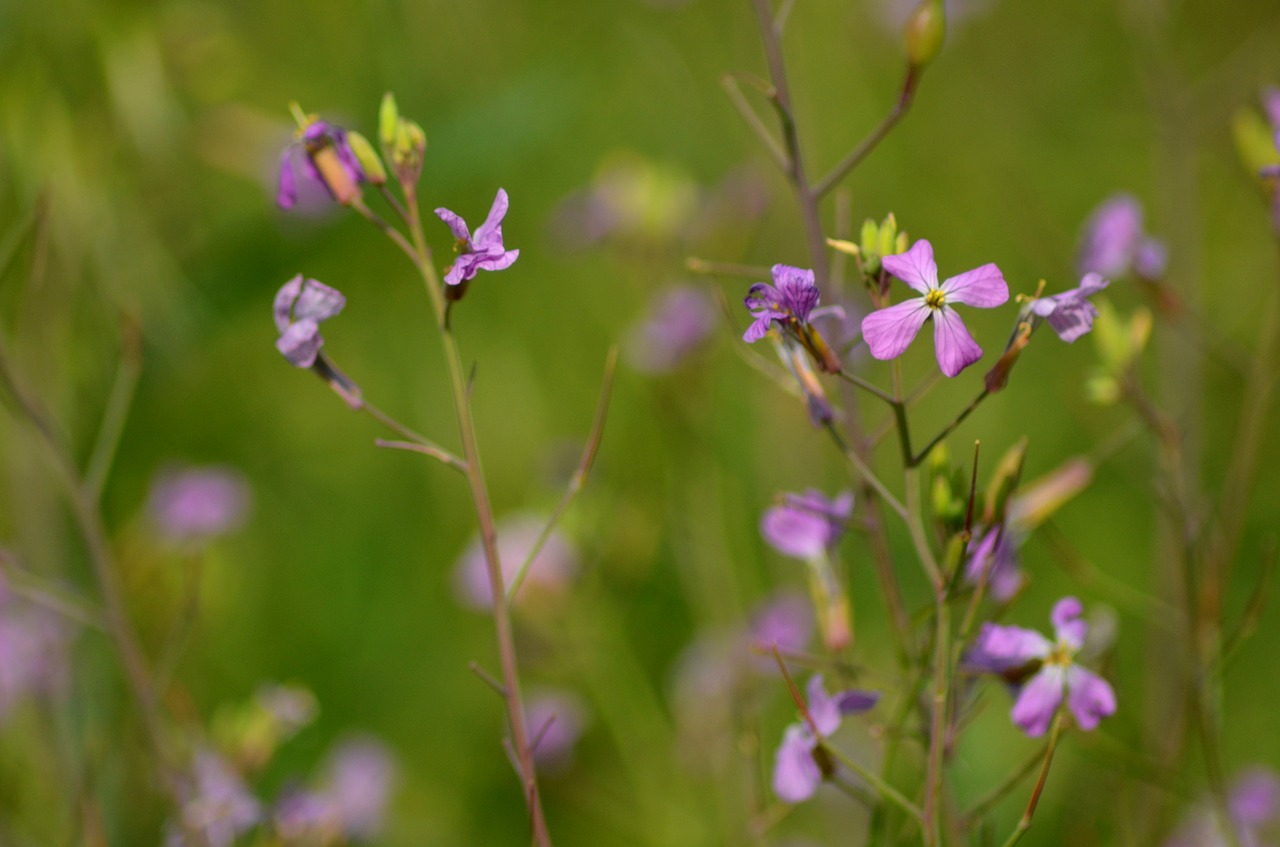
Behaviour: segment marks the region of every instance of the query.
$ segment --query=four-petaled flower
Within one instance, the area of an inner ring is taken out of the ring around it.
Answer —
[[[851,492],[843,492],[834,499],[829,499],[819,491],[811,489],[802,494],[786,494],[782,503],[766,510],[761,521],[761,532],[767,543],[783,555],[801,559],[811,559],[834,547],[842,535],[853,508],[853,496]]]
[[[1066,596],[1055,605],[1051,615],[1056,637],[1052,641],[1038,632],[1014,626],[1003,626],[985,623],[964,661],[970,669],[1004,675],[1008,680],[1023,680],[1011,713],[1012,721],[1030,736],[1040,736],[1046,732],[1065,696],[1067,705],[1082,730],[1093,730],[1102,719],[1116,712],[1115,692],[1104,679],[1074,664],[1074,658],[1084,644],[1087,625],[1080,617],[1083,607],[1078,599]]]
[[[435,210],[436,215],[448,225],[455,236],[460,253],[456,261],[447,271],[444,278],[445,284],[458,285],[473,278],[479,270],[497,271],[509,267],[518,257],[520,250],[506,250],[503,244],[501,223],[508,209],[508,196],[504,189],[499,189],[486,220],[472,235],[463,219],[449,209],[441,207]]]
[[[765,337],[775,320],[786,326],[806,323],[819,301],[819,291],[816,285],[814,271],[776,263],[771,272],[775,284],[759,283],[752,285],[744,302],[755,318],[742,337],[750,344]]]
[[[834,766],[822,745],[824,740],[838,729],[844,715],[866,712],[879,701],[879,693],[851,689],[830,696],[825,690],[821,673],[810,678],[807,688],[807,712],[810,719],[789,725],[784,731],[783,740],[778,750],[773,777],[773,787],[778,796],[786,802],[799,803],[813,796],[823,780],[834,774]]]
[[[987,264],[939,283],[936,263],[930,241],[918,240],[906,253],[882,257],[883,268],[923,296],[870,313],[862,322],[862,333],[874,358],[885,360],[893,359],[902,354],[914,339],[926,320],[933,319],[937,362],[944,375],[953,377],[982,357],[982,349],[973,339],[952,304],[961,304],[986,308],[999,306],[1008,300],[1008,287],[996,264]]]
[[[1098,312],[1088,298],[1107,287],[1110,282],[1097,273],[1087,273],[1078,287],[1067,291],[1033,300],[1028,306],[1031,312],[1047,321],[1062,340],[1070,343],[1090,331]]]
[[[274,300],[274,319],[280,334],[276,346],[291,364],[300,368],[309,368],[313,366],[324,342],[319,332],[319,323],[339,313],[345,307],[345,298],[340,292],[313,279],[304,279],[300,273],[281,287]]]
[[[307,180],[324,188],[335,201],[347,204],[359,194],[358,183],[365,181],[365,176],[342,128],[321,120],[312,121],[303,131],[297,142],[286,147],[281,156],[278,179],[277,204],[284,209],[291,209],[298,201],[297,165],[301,165],[303,175]]]

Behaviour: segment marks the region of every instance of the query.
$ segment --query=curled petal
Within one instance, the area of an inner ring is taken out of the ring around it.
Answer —
[[[835,696],[836,701],[841,713],[845,715],[858,714],[869,710],[877,704],[881,696],[878,692],[867,691],[852,689],[840,693]]]
[[[934,334],[937,361],[943,374],[948,377],[954,377],[967,367],[980,359],[982,355],[982,349],[972,338],[959,315],[951,308],[944,306],[934,312]]]
[[[449,226],[455,237],[458,241],[470,244],[471,238],[465,221],[455,213],[446,208],[441,207],[434,210],[436,215]]]
[[[299,320],[309,318],[321,322],[338,314],[345,307],[345,297],[337,290],[312,279],[307,279],[293,306],[293,317]]]
[[[785,731],[782,743],[778,751],[773,776],[773,786],[776,793],[784,802],[795,803],[802,802],[813,796],[822,781],[822,774],[812,755],[815,742],[807,728],[802,724],[791,724]]]
[[[999,306],[1006,302],[1009,296],[1008,286],[997,265],[990,263],[945,280],[940,287],[945,292],[947,303],[960,303],[972,306],[986,308]]]
[[[915,242],[905,253],[882,257],[882,265],[887,271],[921,294],[925,294],[931,289],[938,287],[937,268],[931,244],[928,240],[921,239]]]
[[[1094,673],[1072,664],[1066,671],[1066,683],[1068,691],[1068,706],[1081,729],[1087,731],[1094,729],[1102,718],[1114,714],[1117,706],[1114,692],[1109,683]]]
[[[509,206],[508,194],[501,187],[498,191],[485,222],[476,231],[474,237],[474,249],[483,250],[493,246],[502,249],[502,236],[501,223],[504,218]]]
[[[770,314],[764,314],[759,317],[748,327],[743,336],[744,340],[749,343],[753,343],[760,340],[766,336],[772,324],[773,318]]]
[[[975,640],[973,647],[966,656],[965,664],[975,669],[996,672],[1017,668],[1049,655],[1053,647],[1052,643],[1039,632],[1015,626],[1004,626],[986,623]]]
[[[276,343],[278,349],[290,363],[299,368],[309,368],[314,364],[319,351],[323,345],[323,339],[318,330],[317,321],[310,319],[303,319],[292,324],[282,333]]]
[[[1063,341],[1071,343],[1089,332],[1098,313],[1097,309],[1089,301],[1081,299],[1058,302],[1045,317],[1050,326]]]
[[[495,271],[505,269],[514,263],[518,257],[520,252],[518,249],[503,252],[497,255],[487,257],[481,262],[480,267],[486,270]]]
[[[1062,700],[1065,678],[1064,668],[1056,666],[1045,666],[1024,685],[1011,711],[1011,716],[1014,723],[1030,736],[1034,737],[1042,735],[1046,732]]]
[[[822,674],[816,674],[810,678],[806,689],[808,710],[821,737],[827,737],[836,731],[839,727],[841,719],[841,712],[837,700],[827,693],[824,686]]]
[[[893,359],[902,354],[915,338],[931,311],[922,298],[915,298],[896,305],[875,311],[865,317],[861,323],[862,333],[873,356],[878,359],[885,360]]]
[[[1078,650],[1083,645],[1087,632],[1087,624],[1081,618],[1083,608],[1081,603],[1076,597],[1064,597],[1056,603],[1051,613],[1051,620],[1058,640],[1070,645],[1074,649]]]
[[[288,329],[291,322],[291,316],[293,305],[299,296],[303,286],[303,276],[298,274],[279,289],[273,304],[273,315],[278,331],[283,333]]]

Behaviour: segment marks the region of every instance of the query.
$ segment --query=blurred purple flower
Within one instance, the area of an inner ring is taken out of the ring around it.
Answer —
[[[382,830],[386,809],[397,778],[397,770],[390,753],[382,743],[369,737],[355,737],[342,742],[333,749],[328,758],[327,774],[322,791],[334,808],[348,839],[367,840],[377,837]]]
[[[750,344],[765,337],[775,321],[785,324],[806,323],[819,301],[819,291],[816,285],[814,271],[776,263],[772,269],[773,285],[758,283],[752,285],[744,302],[755,319],[742,338]]]
[[[817,756],[822,742],[839,728],[843,716],[868,711],[879,701],[878,693],[850,689],[830,696],[824,688],[821,673],[810,678],[807,688],[807,708],[813,723],[802,721],[789,725],[785,730],[782,743],[778,750],[773,777],[773,786],[776,794],[785,802],[798,803],[811,798],[828,774],[823,769],[831,767],[830,761],[824,757],[821,765]]]
[[[545,689],[531,692],[526,701],[526,715],[530,737],[535,740],[534,757],[539,767],[551,771],[563,771],[572,765],[575,747],[585,728],[587,717],[587,709],[581,698],[569,691]]]
[[[1020,683],[1020,690],[1011,712],[1012,721],[1030,736],[1044,735],[1057,712],[1065,695],[1068,706],[1080,728],[1087,731],[1096,727],[1102,718],[1114,713],[1117,707],[1114,692],[1106,680],[1074,664],[1074,658],[1084,644],[1088,625],[1081,619],[1082,605],[1075,597],[1065,597],[1055,605],[1051,615],[1056,638],[1052,641],[1034,630],[985,623],[965,659],[965,664],[973,670],[1009,675],[1034,670],[1034,674]]]
[[[472,236],[464,220],[452,211],[442,207],[435,210],[436,215],[449,226],[456,239],[460,253],[456,261],[446,272],[444,280],[447,285],[457,285],[473,278],[479,270],[497,271],[507,268],[518,258],[519,250],[506,250],[503,244],[501,223],[508,209],[508,196],[504,189],[499,189],[486,220]]]
[[[809,601],[799,594],[785,593],[758,607],[751,617],[747,635],[750,649],[770,651],[775,644],[781,652],[796,652],[806,650],[813,636],[815,626],[813,610]],[[776,670],[776,661],[770,656],[755,656],[754,665],[766,670]]]
[[[150,515],[165,537],[178,542],[206,540],[234,531],[244,524],[251,502],[250,487],[245,477],[234,469],[218,466],[162,470],[153,481],[148,503]]]
[[[1275,135],[1274,139],[1276,147],[1280,151],[1280,88],[1268,86],[1263,91],[1261,99],[1264,111]]]
[[[290,363],[299,368],[309,368],[313,366],[324,342],[319,332],[319,324],[341,312],[345,305],[345,297],[338,291],[313,279],[304,279],[301,273],[283,285],[276,295],[273,306],[274,318],[280,336],[275,345]]]
[[[842,535],[853,508],[853,494],[847,491],[830,500],[818,490],[811,489],[802,494],[786,494],[782,503],[766,510],[761,521],[761,533],[768,544],[784,555],[802,559],[811,559],[834,547]]]
[[[667,290],[656,298],[644,320],[631,330],[628,346],[628,358],[637,369],[649,373],[660,373],[673,370],[706,340],[715,327],[717,319],[716,309],[704,290],[685,286]]]
[[[1257,847],[1270,842],[1264,840],[1265,831],[1280,823],[1280,781],[1275,772],[1267,768],[1259,767],[1245,772],[1233,782],[1227,797],[1229,813],[1235,828],[1235,842],[1242,847]],[[1221,830],[1218,817],[1208,805],[1201,805],[1190,815],[1173,835],[1164,842],[1164,847],[1226,847],[1231,842]]]
[[[306,180],[323,188],[333,199],[344,204],[350,202],[358,192],[357,185],[365,179],[363,172],[348,143],[345,130],[324,121],[314,121],[302,132],[298,141],[285,148],[280,158],[277,192],[277,204],[284,209],[291,209],[298,201],[298,167]]]
[[[532,594],[553,595],[562,593],[578,571],[578,558],[574,549],[559,531],[553,531],[529,568],[518,599]],[[504,520],[498,528],[498,549],[505,586],[509,585],[536,542],[546,523],[546,519],[533,515],[517,515]],[[477,609],[492,608],[492,595],[487,566],[481,541],[477,537],[469,545],[460,558],[455,570],[455,584],[459,598],[467,606]]]
[[[279,684],[267,684],[259,687],[255,695],[255,700],[258,706],[271,717],[276,731],[283,736],[291,736],[309,724],[314,720],[317,710],[315,697],[310,690],[297,685]]]
[[[1097,310],[1088,298],[1106,288],[1110,282],[1093,272],[1085,275],[1077,288],[1034,300],[1029,305],[1030,312],[1046,320],[1063,341],[1071,343],[1091,330]]]
[[[996,264],[987,264],[939,283],[931,242],[922,239],[915,242],[906,253],[882,257],[883,268],[923,296],[870,313],[862,322],[863,335],[873,356],[883,360],[894,359],[906,350],[926,321],[932,317],[937,361],[943,374],[952,378],[982,357],[982,349],[973,339],[952,304],[958,303],[983,308],[997,307],[1008,300],[1008,287]]]
[[[1142,207],[1133,196],[1121,193],[1108,199],[1093,211],[1086,222],[1078,262],[1078,269],[1081,275],[1094,273],[1109,279],[1126,276],[1132,273],[1144,279],[1157,279],[1163,275],[1167,261],[1167,251],[1164,243],[1144,235]]]
[[[62,619],[52,612],[26,602],[2,589],[4,580],[0,580],[0,720],[4,720],[20,701],[32,696],[53,696],[64,690],[67,682],[67,650],[70,633]]]
[[[191,844],[206,847],[231,847],[239,837],[257,824],[261,816],[261,809],[257,800],[250,794],[237,773],[217,754],[209,750],[201,750],[196,755],[193,767],[193,783],[191,795],[182,805],[180,812],[181,824],[177,826],[170,824],[167,843],[171,847]],[[198,836],[196,842],[188,842],[186,834]]]
[[[987,589],[995,600],[1005,602],[1012,598],[1023,585],[1024,577],[1019,567],[1017,548],[1018,541],[1014,536],[1014,532],[1007,524],[1003,527],[995,526],[975,532],[967,548],[968,556],[965,567],[965,581],[972,585],[978,585],[986,572]]]

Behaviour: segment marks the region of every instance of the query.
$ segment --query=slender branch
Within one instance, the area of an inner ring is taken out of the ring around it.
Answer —
[[[732,74],[724,74],[721,79],[721,83],[730,101],[739,115],[756,136],[779,169],[785,173],[789,172],[790,166],[786,152],[773,136],[747,100],[743,93],[736,76]]]
[[[906,522],[910,521],[908,510],[899,499],[892,494],[885,485],[874,473],[858,453],[847,444],[831,422],[826,422],[825,427],[833,440],[849,462],[858,473],[895,512]]]
[[[934,687],[932,696],[923,824],[925,847],[942,847],[942,775],[945,746],[950,674],[950,614],[944,584],[935,585],[936,596],[934,660]]]
[[[919,77],[918,70],[913,66],[909,66],[897,100],[888,114],[874,130],[866,137],[813,187],[813,194],[821,199],[834,188],[868,156],[906,114],[912,104]]]
[[[956,418],[952,421],[917,454],[908,462],[908,467],[916,467],[927,458],[933,448],[947,437],[989,396],[989,392],[985,388],[967,407],[960,412]]]
[[[95,504],[99,501],[119,444],[132,404],[141,370],[141,346],[139,328],[135,322],[128,318],[123,322],[121,357],[86,470],[84,474],[84,484],[87,494]]]
[[[831,756],[854,772],[874,789],[881,797],[897,806],[918,821],[922,820],[924,814],[920,808],[877,774],[837,749],[824,743],[822,747]]]
[[[440,448],[409,441],[397,441],[381,439],[375,439],[375,446],[383,448],[415,452],[429,456],[462,473],[466,473],[466,463],[462,460],[447,451]]]
[[[592,427],[577,468],[561,498],[511,582],[506,593],[506,603],[512,603],[530,568],[563,515],[586,483],[602,440],[618,357],[617,345],[611,347],[607,357],[604,377]]]
[[[1046,747],[1040,773],[1027,806],[1015,829],[1003,846],[1013,847],[1030,828],[1035,811],[1046,782],[1049,771],[1060,735],[1064,716],[1060,712],[1055,718],[1050,731],[1050,737]]]
[[[970,826],[977,820],[984,816],[1028,777],[1049,753],[1049,746],[1047,742],[1044,747],[1036,752],[1030,757],[1017,769],[1000,783],[977,801],[973,805],[963,816],[966,826]]]

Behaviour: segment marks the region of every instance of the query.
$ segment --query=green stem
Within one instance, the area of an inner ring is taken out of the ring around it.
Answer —
[[[1053,722],[1040,773],[1027,807],[1013,832],[1005,843],[1003,847],[1013,847],[1022,837],[1030,827],[1040,797],[1044,788],[1059,738],[1063,721],[1062,712],[1058,713]]]
[[[927,458],[933,448],[953,432],[989,395],[988,391],[984,388],[970,404],[966,407],[936,436],[917,454],[908,462],[908,467],[915,467]]]
[[[833,747],[824,743],[822,747],[831,756],[854,772],[877,792],[881,797],[897,806],[910,815],[918,822],[922,820],[924,813],[921,809],[873,771],[865,767],[852,758]]]

